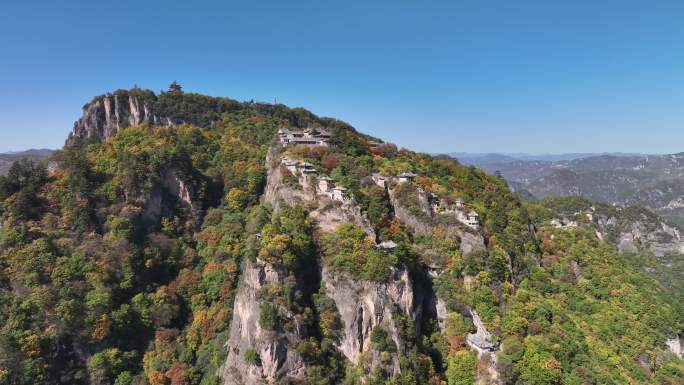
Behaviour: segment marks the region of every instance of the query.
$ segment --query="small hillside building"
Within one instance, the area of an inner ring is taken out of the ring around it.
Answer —
[[[300,131],[290,130],[286,128],[280,128],[277,133],[281,144],[286,145],[292,144],[297,145],[314,145],[327,146],[331,136],[330,133],[320,130],[312,128],[308,128]]]
[[[318,173],[315,169],[311,168],[306,168],[301,170],[301,174],[307,179],[317,175]]]
[[[473,228],[474,228],[478,227],[480,223],[479,220],[479,216],[476,212],[471,210],[468,214],[467,217],[467,225]]]
[[[297,173],[298,169],[299,162],[295,161],[286,161],[288,162],[284,162],[284,165],[289,172],[290,170],[290,173],[295,174]]]
[[[382,188],[387,188],[388,186],[389,178],[378,173],[374,173],[370,176],[376,185]]]
[[[332,198],[335,200],[342,201],[347,201],[349,198],[348,192],[346,188],[342,187],[334,187],[333,190]]]
[[[318,190],[322,193],[331,193],[334,187],[334,183],[332,178],[326,176],[322,176],[318,178]]]
[[[406,172],[402,173],[397,176],[399,183],[401,183],[412,182],[415,178],[417,175],[413,173],[409,172]]]

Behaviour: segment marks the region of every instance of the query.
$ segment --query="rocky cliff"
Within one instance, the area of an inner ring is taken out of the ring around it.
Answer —
[[[459,240],[462,253],[469,254],[476,250],[485,248],[483,236],[477,231],[464,225],[461,221],[464,216],[462,210],[456,210],[446,213],[437,212],[430,207],[427,194],[411,184],[404,185],[392,185],[388,191],[394,214],[414,235],[428,235],[437,230],[440,235]],[[408,194],[415,195],[415,202],[410,202],[411,198],[405,199]]]
[[[282,283],[282,274],[271,265],[261,260],[254,261],[246,261],[242,268],[241,279],[235,300],[229,338],[226,347],[228,354],[227,359],[220,371],[226,385],[261,384],[272,384],[284,379],[297,380],[301,381],[305,379],[304,362],[295,349],[296,344],[306,336],[304,330],[297,326],[290,330],[266,330],[260,326],[261,308],[264,302],[261,291],[269,285],[277,285]],[[279,309],[281,316],[297,325],[295,315],[285,309]],[[249,360],[249,354],[254,354],[259,360]]]
[[[241,279],[235,299],[229,339],[226,345],[228,357],[221,371],[226,385],[258,384],[265,383],[271,384],[283,381],[305,381],[307,366],[295,348],[308,337],[306,330],[300,326],[296,315],[284,308],[279,308],[281,320],[298,326],[290,330],[264,330],[259,324],[262,308],[266,302],[263,293],[269,288],[285,284],[285,276],[275,266],[258,259],[245,262],[241,271]],[[333,231],[343,223],[354,223],[365,228],[374,237],[373,231],[357,206],[350,201],[343,205],[337,204],[327,197],[320,196],[306,184],[293,186],[284,182],[279,160],[282,150],[281,146],[275,145],[270,147],[266,157],[267,180],[262,199],[277,211],[285,205],[304,205],[310,208],[310,217],[318,219],[318,230],[326,232]],[[344,298],[348,291],[337,291],[327,271],[323,269],[323,285],[330,288],[341,315],[357,314],[357,301]],[[343,319],[345,330],[340,347],[351,344],[358,327],[356,320],[348,317]],[[373,297],[367,302],[368,306],[384,306],[388,312],[395,307],[385,291],[378,288],[377,296],[382,298]],[[372,326],[386,319],[391,320],[390,314],[381,314],[374,316],[369,313],[363,321],[368,329],[361,343],[366,342]],[[403,279],[394,292],[395,296],[403,296],[408,279],[404,271]],[[259,363],[250,362],[245,358],[249,351],[256,353]],[[360,283],[347,280],[347,288],[354,288]],[[340,349],[343,353],[355,358],[351,350]],[[364,352],[363,348],[353,347],[359,353]],[[406,312],[413,311],[410,302]]]
[[[162,216],[171,217],[176,207],[179,206],[188,211],[189,217],[192,219],[185,224],[190,228],[195,230],[200,223],[202,207],[194,201],[194,192],[191,186],[179,176],[179,171],[172,169],[166,169],[159,177],[142,201],[143,210],[141,214],[141,219],[143,226],[150,228],[154,228],[158,226]]]
[[[398,355],[404,350],[406,343],[398,330],[396,318],[401,315],[407,317],[418,327],[421,321],[424,292],[416,290],[407,270],[394,270],[387,283],[379,283],[357,280],[344,273],[335,273],[324,267],[322,275],[322,283],[328,296],[332,298],[338,310],[343,326],[341,335],[336,342],[337,347],[349,361],[363,373],[368,374],[380,366],[386,366],[382,369],[391,374],[397,374],[401,372]],[[388,335],[395,347],[388,359],[381,360],[379,355],[383,352],[371,342],[371,334],[375,328],[382,328]],[[417,328],[413,333],[420,333]]]
[[[140,125],[146,123],[153,125],[174,125],[170,118],[162,116],[156,112],[154,107],[155,95],[147,91],[134,89],[129,91],[117,91],[111,94],[106,94],[95,98],[90,102],[84,105],[82,115],[76,122],[66,142],[67,147],[85,143],[107,140],[123,128]]]

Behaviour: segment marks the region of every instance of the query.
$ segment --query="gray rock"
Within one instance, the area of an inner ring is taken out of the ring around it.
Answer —
[[[297,328],[293,331],[285,332],[279,332],[264,330],[259,324],[262,301],[259,295],[261,288],[268,284],[281,283],[281,278],[277,270],[269,264],[259,260],[252,262],[248,260],[244,264],[240,281],[235,299],[229,337],[226,347],[229,354],[219,373],[226,385],[249,385],[274,383],[285,378],[302,380],[305,376],[305,369],[304,362],[294,348],[297,342],[302,340],[305,336],[304,331]],[[248,364],[245,360],[245,353],[249,348],[257,352],[260,360],[260,365]],[[294,320],[294,315],[281,309],[281,315],[290,320]]]
[[[431,234],[434,226],[443,226],[447,228],[446,233],[455,234],[459,237],[461,242],[460,249],[463,254],[468,254],[477,249],[485,249],[484,237],[477,231],[470,229],[466,229],[452,221],[452,223],[435,223],[435,214],[431,211],[426,194],[422,191],[418,191],[420,207],[424,214],[422,219],[414,215],[406,208],[402,206],[395,194],[394,190],[389,189],[390,200],[393,207],[395,216],[414,234]]]
[[[684,359],[684,350],[682,347],[682,339],[678,337],[674,337],[674,338],[669,339],[666,341],[666,345],[669,351],[679,358],[680,359]]]
[[[141,218],[143,225],[149,228],[157,226],[164,212],[165,206],[164,197],[169,195],[174,197],[189,210],[193,219],[192,222],[187,224],[194,228],[200,224],[201,212],[201,207],[198,207],[193,200],[194,194],[191,187],[181,178],[175,170],[171,169],[166,169],[143,200],[143,210],[141,214]]]
[[[343,325],[343,333],[335,345],[352,364],[366,364],[370,369],[378,365],[376,352],[369,351],[371,344],[370,336],[373,328],[383,325],[400,351],[405,344],[396,328],[393,312],[397,311],[415,321],[419,319],[422,313],[422,307],[423,293],[416,291],[407,271],[403,270],[394,270],[388,283],[380,283],[355,280],[346,273],[334,272],[324,267],[322,274],[322,282],[328,295],[335,303],[340,315]],[[392,363],[394,373],[400,373],[399,361],[395,353],[393,354]],[[368,358],[370,362],[359,362],[362,355]],[[418,329],[420,322],[415,322]]]
[[[113,136],[119,131],[127,127],[140,125],[146,123],[157,125],[172,125],[171,119],[160,116],[153,111],[152,107],[141,100],[141,96],[129,91],[119,91],[113,94],[107,94],[96,98],[84,106],[82,115],[75,124],[66,142],[67,147],[95,141],[105,141]]]
[[[267,181],[263,198],[264,202],[270,204],[276,211],[284,204],[290,205],[301,204],[306,204],[312,209],[310,213],[311,217],[317,220],[319,229],[326,232],[335,231],[341,224],[350,223],[360,227],[371,239],[375,239],[376,235],[367,218],[363,215],[359,206],[352,199],[342,202],[334,200],[327,196],[317,194],[313,189],[294,187],[284,184],[279,161],[280,152],[282,148],[278,145],[274,145],[268,151],[266,160],[267,170]]]

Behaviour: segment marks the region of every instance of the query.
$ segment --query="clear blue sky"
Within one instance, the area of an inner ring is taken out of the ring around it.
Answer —
[[[135,85],[159,91],[176,78],[189,91],[231,97],[241,100],[277,101],[348,121],[360,130],[413,149],[429,152],[524,152],[539,153],[615,151],[661,153],[684,151],[684,1],[581,0],[357,1],[353,0],[269,1],[135,1],[17,0],[4,2],[0,14],[0,151],[40,147],[61,147],[83,104],[98,94]]]

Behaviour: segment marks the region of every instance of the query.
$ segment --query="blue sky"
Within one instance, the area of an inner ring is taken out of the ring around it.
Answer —
[[[46,1],[25,0],[5,2],[0,17],[0,152],[35,147],[61,147],[83,104],[96,95],[119,88],[141,87],[160,90],[176,79],[189,91],[246,100],[277,101],[348,121],[358,129],[409,148],[427,152],[520,152],[541,153],[613,151],[663,153],[684,152],[684,1],[581,0],[359,1],[224,1]]]

